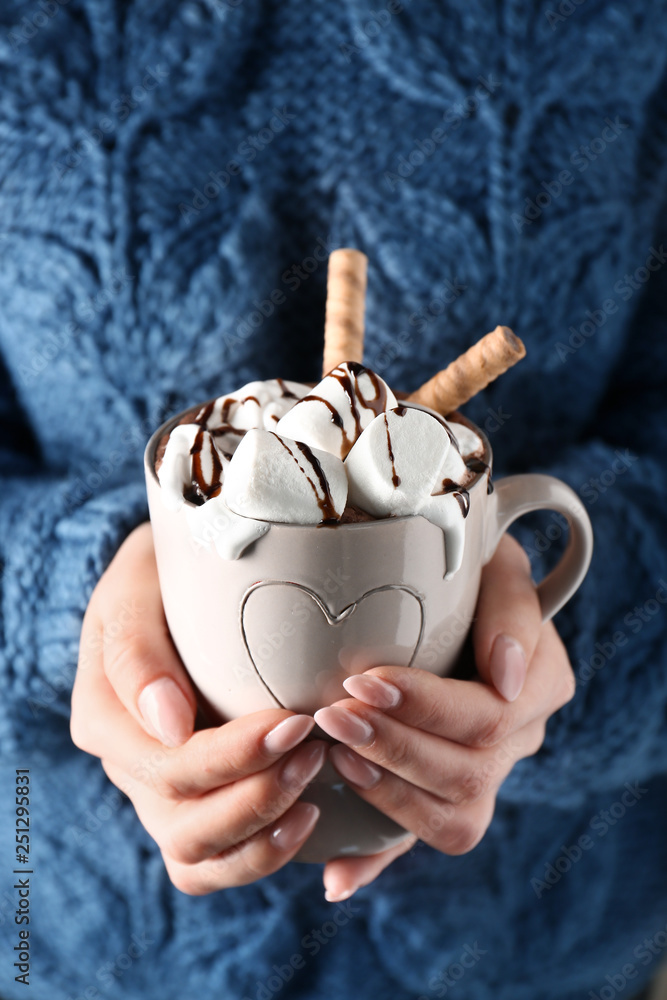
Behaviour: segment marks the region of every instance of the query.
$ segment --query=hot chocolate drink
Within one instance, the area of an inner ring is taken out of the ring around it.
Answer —
[[[355,361],[338,364],[315,388],[281,379],[254,382],[189,411],[156,450],[156,467],[164,505],[175,511],[186,503],[194,537],[201,537],[205,526],[218,522],[212,539],[221,557],[236,558],[274,523],[331,526],[420,513],[445,532],[449,576],[459,568],[469,502],[468,487],[478,476],[491,473],[482,461],[483,443],[478,434],[456,413],[447,419],[413,401],[399,401],[381,377]]]

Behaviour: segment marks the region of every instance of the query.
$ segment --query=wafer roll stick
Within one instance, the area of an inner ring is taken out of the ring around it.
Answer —
[[[324,342],[323,375],[327,374],[335,367],[345,361],[362,362],[363,356],[365,299],[367,279],[367,256],[356,249],[344,248],[333,251],[329,257]]]
[[[408,399],[436,410],[444,416],[461,406],[526,355],[524,343],[508,327],[498,326],[445,368],[410,395]]]

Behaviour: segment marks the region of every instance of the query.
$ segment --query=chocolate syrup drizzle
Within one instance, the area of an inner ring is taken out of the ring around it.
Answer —
[[[221,405],[219,424],[211,428],[207,426],[216,406],[217,399],[211,400],[197,412],[193,422],[199,425],[199,429],[190,452],[192,459],[192,477],[191,488],[184,494],[187,499],[199,505],[207,500],[219,495],[222,487],[222,464],[217,450],[212,439],[223,437],[228,434],[243,437],[247,431],[232,426],[229,422],[229,413],[233,404],[238,403],[254,402],[260,407],[259,399],[252,394],[241,399],[227,397]],[[213,468],[212,481],[207,481],[203,471],[201,454],[208,434]],[[319,463],[311,453],[308,457],[323,487],[325,498],[325,506],[330,496],[327,483]],[[283,379],[276,379],[284,398],[299,399],[286,385]],[[223,456],[228,459],[232,459],[232,453],[224,451]]]
[[[222,464],[216,448],[205,426],[200,427],[190,451],[192,458],[192,486],[201,503],[220,494],[222,484]],[[208,439],[212,462],[212,479],[208,482],[203,472],[201,452],[207,439]]]
[[[457,501],[461,510],[462,515],[464,519],[467,517],[470,509],[470,499],[469,492],[462,488],[453,492],[453,494]]]
[[[319,495],[316,484],[301,465],[295,454],[280,436],[269,432],[273,434],[293,459],[306,478],[312,489],[321,512],[323,516],[321,524],[337,523],[339,519],[334,506],[329,484],[321,464],[310,448],[304,442],[296,442],[298,448],[311,466],[313,472],[319,481],[323,496]]]
[[[388,454],[391,462],[392,470],[392,482],[395,489],[401,484],[401,478],[397,474],[395,464],[395,458],[392,446],[386,411],[384,415],[384,420],[386,432]]]
[[[317,394],[308,394],[303,401],[317,401],[324,404],[330,412],[332,423],[340,429],[342,438],[341,459],[345,458],[362,431],[362,419],[357,403],[363,408],[371,411],[375,417],[386,411],[387,389],[381,379],[373,372],[356,362],[346,362],[349,373],[341,366],[334,368],[327,376],[338,381],[346,395],[355,427],[354,434],[351,439],[345,429],[343,418],[339,410],[327,400]],[[363,374],[367,375],[376,393],[373,397],[364,397],[359,385],[359,377]]]
[[[442,495],[461,489],[458,484],[450,478],[446,477],[442,480],[441,488],[431,494],[435,496]]]
[[[384,414],[388,453],[392,468],[392,482],[395,489],[400,485],[401,479],[397,472],[386,410],[387,398],[387,387],[374,372],[355,362],[349,362],[332,370],[329,376],[336,379],[344,390],[354,423],[354,434],[351,438],[346,431],[342,414],[328,399],[309,393],[303,400],[320,402],[330,411],[332,423],[342,432],[341,458],[345,458],[362,431],[362,419],[359,406],[372,412],[374,417]],[[252,401],[260,405],[256,396],[249,396],[239,400],[228,397],[221,406],[220,423],[211,429],[207,424],[213,413],[217,400],[212,400],[200,410],[194,420],[200,427],[190,452],[192,456],[192,490],[185,497],[198,504],[218,495],[222,487],[222,465],[213,439],[229,434],[242,437],[247,431],[232,426],[228,419],[232,404]],[[302,471],[314,493],[322,515],[321,525],[337,524],[339,520],[333,501],[329,484],[321,464],[307,444],[296,442],[298,448],[310,466],[314,479],[305,470],[294,453],[279,436],[274,434]],[[449,478],[444,478],[440,489],[431,495],[435,496],[453,493],[459,505],[463,518],[467,518],[470,508],[470,492]],[[488,471],[487,494],[494,492],[488,465],[478,458],[473,457],[466,460],[466,466],[474,475]],[[213,468],[211,482],[207,481],[203,472],[201,455],[208,433]],[[369,398],[360,391],[359,378],[363,374],[367,375],[376,394]],[[434,414],[448,433],[451,444],[460,453],[456,439],[445,420],[440,415]],[[284,380],[277,378],[283,398],[299,399],[285,384]],[[391,411],[401,418],[406,414],[408,408],[400,403]],[[224,457],[230,459],[233,455],[225,452]],[[318,491],[316,479],[322,495]]]
[[[276,381],[280,387],[283,398],[289,398],[298,399],[300,398],[288,389],[283,379],[277,377]]]
[[[442,482],[442,486],[440,490],[434,492],[432,495],[437,496],[453,493],[460,507],[463,518],[467,518],[470,508],[470,499],[469,492],[451,479],[446,477]]]
[[[465,462],[467,469],[475,474],[479,474],[488,471],[489,474],[487,482],[487,496],[494,492],[494,488],[491,478],[489,466],[480,459],[476,457],[472,457]],[[461,453],[454,435],[445,421],[439,414],[435,414],[449,435],[451,444]],[[451,491],[445,488],[445,482],[443,479],[443,488],[434,495],[439,495],[442,493]],[[467,516],[467,510],[464,516]]]
[[[488,471],[487,491],[487,495],[490,495],[495,490],[491,479],[491,475],[489,466],[479,458],[473,457],[466,461],[466,466],[472,473],[480,474]]]

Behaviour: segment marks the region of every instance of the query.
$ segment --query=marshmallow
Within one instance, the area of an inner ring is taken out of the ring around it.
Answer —
[[[254,429],[247,432],[235,452],[226,472],[223,490],[225,502],[231,510],[243,516],[268,521],[303,524],[318,524],[325,520],[340,519],[345,508],[347,496],[347,480],[343,464],[338,458],[302,443],[262,429]]]
[[[214,440],[208,431],[196,424],[181,424],[172,429],[157,476],[161,486],[161,496],[166,507],[171,510],[178,510],[184,502],[184,492],[192,490],[195,485],[199,485],[202,498],[214,495],[222,480],[226,459],[218,453]]]
[[[273,415],[282,416],[310,391],[308,386],[298,383],[280,379],[272,379],[264,381],[249,382],[238,390],[216,399],[206,420],[207,429],[228,425],[241,430],[260,428],[271,430],[275,429]],[[202,408],[196,418],[200,421],[206,412],[206,408]]]
[[[436,492],[445,488],[450,483],[463,484],[471,478],[468,470],[454,439],[451,444],[444,461],[438,473],[436,485]]]
[[[484,450],[484,446],[481,438],[472,429],[468,428],[465,424],[453,421],[445,421],[452,432],[457,442],[459,451],[462,456],[469,456],[482,457]]]
[[[466,427],[449,421],[431,409],[407,400],[404,405],[432,415],[445,429],[448,433],[452,447],[448,450],[443,464],[438,473],[435,492],[438,493],[443,491],[445,487],[452,483],[461,485],[470,481],[472,477],[465,463],[463,456],[468,454],[467,447],[471,445],[471,451],[484,448],[480,438]],[[463,448],[458,436],[458,427],[462,427],[466,433],[461,435]]]
[[[225,503],[222,495],[217,495],[200,506],[191,506],[186,509],[186,517],[193,540],[193,544],[196,549],[203,548],[210,550],[212,544],[221,558],[233,560],[238,559],[250,544],[270,530],[270,523],[239,515],[229,509]]]
[[[258,428],[274,431],[280,418],[309,392],[309,387],[303,384],[280,379],[249,382],[238,390],[216,399],[213,404],[202,408],[195,418],[200,421],[205,418],[206,426],[214,436],[219,452],[231,458],[246,430]]]
[[[345,468],[348,476],[350,501],[375,516],[416,514],[436,486],[439,473],[452,446],[446,429],[435,417],[421,409],[399,405],[376,417],[362,433],[345,460]]]
[[[466,490],[450,492],[442,495],[429,497],[419,511],[421,515],[442,529],[445,542],[445,560],[446,570],[444,579],[450,579],[460,568],[463,556],[465,537],[465,521],[469,508],[469,498]]]
[[[447,419],[412,401],[400,404],[381,378],[357,363],[340,364],[311,391],[303,384],[277,379],[253,382],[200,408],[192,423],[179,425],[172,430],[158,474],[164,504],[177,511],[195,488],[205,503],[187,505],[186,515],[195,547],[214,548],[223,559],[238,559],[247,547],[269,530],[271,522],[310,524],[339,520],[344,511],[349,494],[349,501],[375,517],[421,515],[444,531],[446,580],[461,567],[465,538],[464,523],[470,503],[464,485],[474,477],[463,459],[484,454],[481,437],[465,425]]]
[[[350,501],[375,516],[419,514],[441,528],[444,534],[445,548],[446,580],[461,567],[465,534],[464,521],[468,512],[469,498],[466,490],[430,495],[441,486],[443,478],[457,479],[445,474],[451,472],[460,478],[468,471],[441,418],[421,408],[400,405],[376,418],[362,434],[344,462],[348,476]]]
[[[359,364],[347,362],[336,367],[313,389],[290,409],[274,429],[278,434],[306,443],[311,447],[325,451],[343,460],[362,433],[381,412],[397,405],[397,400],[385,382],[378,376]]]

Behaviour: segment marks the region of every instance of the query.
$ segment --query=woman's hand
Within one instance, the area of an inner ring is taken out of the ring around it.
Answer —
[[[170,639],[161,602],[150,525],[145,523],[129,536],[98,583],[84,617],[79,662],[72,698],[71,733],[75,745],[100,758],[109,779],[130,797],[144,826],[160,847],[169,876],[177,888],[192,895],[253,882],[288,863],[312,831],[320,813],[316,806],[295,801],[321,767],[326,757],[326,742],[317,739],[299,746],[315,724],[311,717],[273,708],[193,733],[196,702],[188,677]]]
[[[575,679],[564,647],[552,623],[542,625],[539,604],[526,554],[513,538],[504,536],[491,562],[484,569],[473,631],[475,658],[481,683],[440,677],[421,669],[389,666],[372,668],[343,682],[351,697],[314,713],[318,725],[340,743],[331,748],[328,756],[341,775],[359,795],[413,834],[393,849],[371,857],[338,859],[328,864],[324,874],[328,900],[342,899],[374,879],[392,860],[412,847],[418,837],[442,853],[457,855],[471,850],[480,842],[492,819],[497,791],[517,760],[536,753],[543,743],[547,719],[575,695]]]

